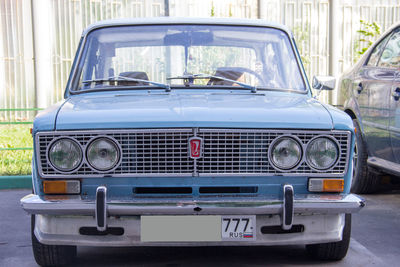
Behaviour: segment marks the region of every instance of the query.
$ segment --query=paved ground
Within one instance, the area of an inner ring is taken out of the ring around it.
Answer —
[[[217,247],[195,248],[96,248],[79,247],[78,252],[78,259],[74,266],[210,266],[300,266],[399,266],[400,258],[400,186],[384,188],[374,195],[366,195],[367,205],[359,214],[353,216],[353,233],[350,247],[347,257],[339,262],[315,262],[306,257],[304,246],[264,247],[237,247],[231,248]],[[19,199],[30,192],[26,190],[0,190],[0,266],[36,266],[31,250],[30,235],[30,218],[19,206]]]

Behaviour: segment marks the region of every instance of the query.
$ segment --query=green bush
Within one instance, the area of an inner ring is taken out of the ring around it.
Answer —
[[[367,50],[379,36],[381,33],[380,26],[375,22],[370,23],[363,20],[360,20],[360,28],[357,32],[359,36],[359,39],[355,41],[354,46],[355,55],[354,56],[354,62],[356,62]]]

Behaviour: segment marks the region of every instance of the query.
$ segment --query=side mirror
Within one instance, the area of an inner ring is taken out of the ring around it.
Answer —
[[[333,90],[335,87],[336,80],[335,77],[331,76],[314,76],[313,79],[312,86],[314,89],[321,90]]]

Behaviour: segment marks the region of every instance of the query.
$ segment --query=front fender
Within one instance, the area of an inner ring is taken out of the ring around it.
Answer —
[[[364,129],[362,121],[362,115],[361,117],[359,106],[357,100],[353,97],[348,99],[347,99],[344,104],[344,111],[351,116],[350,113],[353,114],[357,120],[360,127],[362,136],[364,137]]]

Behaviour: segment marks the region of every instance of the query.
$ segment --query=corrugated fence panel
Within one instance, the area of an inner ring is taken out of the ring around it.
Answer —
[[[340,44],[339,73],[343,72],[350,68],[359,57],[357,53],[361,48],[365,47],[365,43],[359,43],[358,41],[361,36],[356,32],[361,29],[361,25],[360,20],[370,23],[375,22],[379,25],[382,33],[391,26],[400,20],[400,1],[396,0],[380,0],[376,1],[368,0],[343,0],[338,15],[340,18],[341,24],[339,29],[340,35]]]
[[[164,7],[164,0],[143,1],[145,0],[111,0],[107,1],[97,0],[60,0],[58,1],[52,1],[52,11],[53,31],[54,41],[52,55],[54,90],[50,97],[52,103],[56,102],[62,99],[68,77],[78,43],[83,29],[89,25],[100,20],[129,17],[158,16],[163,15]]]
[[[31,14],[30,7],[30,1],[24,1],[4,0],[0,2],[0,102],[0,109],[7,109],[7,111],[0,111],[0,122],[11,121],[23,121],[30,120],[36,113],[27,111],[9,111],[8,109],[27,107],[34,107],[35,103],[33,55]]]

